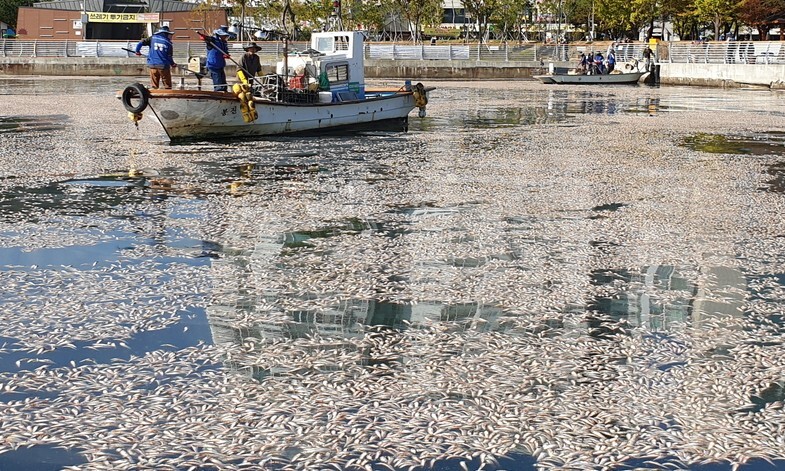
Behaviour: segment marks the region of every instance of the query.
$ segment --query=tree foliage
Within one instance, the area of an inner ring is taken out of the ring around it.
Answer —
[[[352,3],[349,17],[355,25],[375,33],[381,32],[384,28],[385,20],[396,13],[396,4],[391,0],[361,1],[359,0]]]
[[[20,7],[32,6],[37,0],[0,0],[0,20],[14,28],[17,26],[18,11]]]
[[[491,18],[491,22],[497,25],[499,29],[497,37],[505,38],[514,37],[519,40],[523,38],[523,25],[528,21],[528,17],[532,6],[530,0],[515,1],[505,0],[500,2],[498,7]]]
[[[715,39],[735,28],[737,33],[741,25],[757,28],[763,38],[767,38],[771,17],[785,11],[785,0],[463,0],[463,5],[470,28],[483,41],[489,37],[490,26],[495,25],[495,38],[522,40],[533,22],[537,21],[541,28],[545,24],[562,24],[587,33],[592,30],[606,38],[637,38],[640,30],[646,31],[647,40],[652,35],[656,25],[671,21],[674,33],[683,39],[696,39],[708,27],[713,27]],[[325,29],[333,12],[333,0],[201,0],[193,15],[198,16],[211,8],[230,5],[234,15],[240,17],[243,13],[252,25],[280,31],[286,29],[293,38],[302,30]],[[415,41],[420,41],[423,25],[440,25],[443,13],[441,0],[341,0],[343,27],[347,29],[363,29],[378,33],[383,32],[392,19],[407,25]],[[32,5],[36,0],[0,0],[0,20],[16,28],[19,7]]]
[[[714,27],[714,39],[718,39],[720,35],[720,30],[723,25],[732,23],[735,19],[738,6],[737,0],[693,0],[696,14],[700,19],[711,22]]]
[[[785,11],[785,0],[742,0],[739,10],[739,20],[750,26],[757,28],[761,38],[768,38],[770,27],[766,20],[771,17]]]
[[[635,4],[627,0],[597,0],[595,3],[596,16],[595,20],[598,25],[598,30],[607,34],[612,38],[620,38],[637,33],[637,28]]]
[[[494,16],[505,8],[506,0],[463,0],[464,8],[469,15],[476,23],[478,36],[481,43],[487,35],[489,24]]]
[[[393,0],[393,1],[399,12],[409,24],[413,39],[417,42],[420,40],[422,28],[424,24],[441,22],[442,13],[441,0]]]

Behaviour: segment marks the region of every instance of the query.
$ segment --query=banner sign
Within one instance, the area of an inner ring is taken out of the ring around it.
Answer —
[[[101,23],[158,23],[160,20],[160,13],[118,13],[96,12],[87,12],[88,22]]]

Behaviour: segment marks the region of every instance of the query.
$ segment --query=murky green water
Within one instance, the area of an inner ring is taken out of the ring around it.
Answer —
[[[63,154],[42,160],[42,175],[32,179],[8,172],[0,188],[0,280],[5,288],[0,294],[0,405],[6,442],[0,444],[0,469],[50,469],[100,463],[206,469],[303,469],[310,461],[345,469],[362,462],[374,469],[462,469],[534,469],[534,465],[559,468],[571,453],[589,455],[614,445],[617,467],[731,469],[727,455],[710,465],[704,448],[730,429],[763,440],[746,420],[781,424],[783,308],[780,235],[767,233],[768,216],[750,210],[750,224],[739,229],[743,205],[734,198],[686,196],[690,170],[633,183],[623,161],[599,165],[568,152],[541,157],[526,146],[540,126],[555,126],[572,136],[584,134],[588,114],[603,117],[604,130],[631,116],[644,120],[709,108],[726,112],[760,107],[741,91],[666,90],[641,87],[635,95],[613,89],[530,87],[505,101],[481,86],[446,87],[431,99],[457,103],[410,122],[410,132],[170,145],[149,128],[131,131],[127,123],[85,135],[71,115],[0,116],[0,139],[21,147],[51,131]],[[781,196],[780,132],[762,134],[693,134],[681,142],[700,159],[715,152],[770,159],[766,187],[744,186],[738,199],[755,198],[775,208]],[[68,176],[48,166],[77,156],[67,149],[71,140],[85,140],[127,157],[127,165]],[[0,96],[92,91],[111,94],[122,86],[121,80],[35,81],[0,79]],[[728,206],[699,224],[689,221],[718,198]],[[166,165],[139,168],[133,155],[156,154]],[[777,469],[751,450],[751,461],[739,469]],[[718,430],[702,448],[693,445],[712,429]],[[728,189],[734,180],[722,174],[715,186]],[[697,400],[718,413],[690,409]],[[635,170],[643,174],[656,164],[643,161]],[[768,458],[785,458],[785,450],[773,450]],[[638,130],[615,130],[618,139]]]

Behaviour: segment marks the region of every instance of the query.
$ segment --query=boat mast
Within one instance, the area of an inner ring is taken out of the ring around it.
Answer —
[[[294,13],[292,9],[291,10],[290,0],[284,0],[284,8],[282,14],[282,24],[284,32],[283,41],[283,62],[282,60],[283,67],[284,83],[288,85],[288,40],[290,36],[289,31],[286,25],[286,18],[288,13],[291,17],[294,23]]]

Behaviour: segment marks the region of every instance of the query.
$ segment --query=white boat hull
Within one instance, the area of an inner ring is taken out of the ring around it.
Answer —
[[[251,137],[323,131],[395,120],[405,123],[409,114],[415,107],[415,98],[411,92],[391,92],[381,97],[340,103],[290,103],[276,102],[255,98],[254,102],[259,118],[249,123],[244,122],[239,100],[231,93],[204,91],[149,90],[149,106],[171,140],[214,138]]]
[[[402,87],[375,90],[366,87],[364,76],[364,34],[358,31],[324,31],[311,34],[311,48],[301,53],[290,53],[285,40],[283,60],[276,65],[276,73],[249,79],[246,70],[238,70],[238,82],[231,86],[232,93],[202,90],[151,90],[138,82],[128,86],[118,95],[134,123],[142,119],[144,110],[150,110],[172,141],[220,138],[248,138],[285,134],[330,132],[356,127],[364,129],[389,129],[389,123],[397,123],[399,130],[406,131],[409,114],[415,107],[419,108],[419,115],[424,117],[430,89],[419,83],[413,86],[407,80]]]
[[[585,75],[557,74],[539,75],[533,77],[546,84],[629,84],[638,83],[642,77],[649,72],[631,72],[629,73],[597,75]]]

